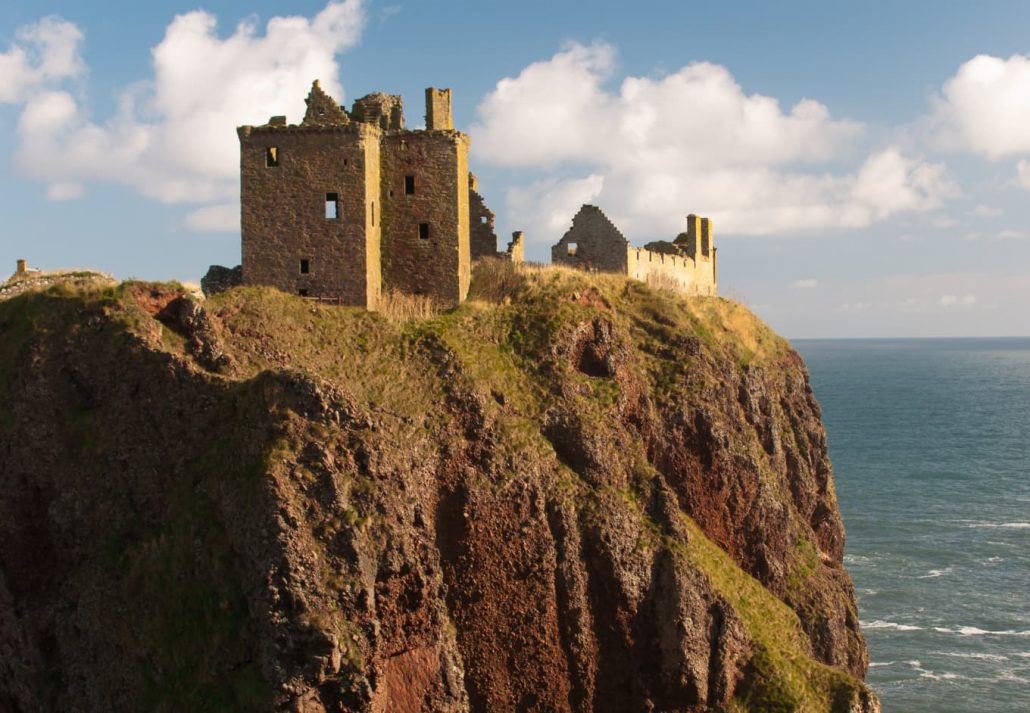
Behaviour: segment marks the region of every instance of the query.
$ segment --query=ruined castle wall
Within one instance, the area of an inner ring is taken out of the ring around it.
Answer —
[[[375,126],[355,123],[331,127],[242,127],[239,132],[241,144],[241,220],[244,284],[273,286],[290,293],[339,299],[350,305],[374,307],[380,287],[370,275],[379,274],[375,262],[378,258],[378,226],[367,241],[373,202],[379,212],[378,184],[369,178],[365,171],[376,164],[374,157],[381,132]],[[337,194],[338,208],[337,218],[326,217],[326,200],[328,194]],[[268,149],[274,148],[277,165],[269,165]]]
[[[453,130],[452,108],[452,93],[450,89],[438,89],[430,87],[425,90],[426,102],[426,128],[430,130]]]
[[[696,260],[684,255],[676,255],[630,247],[627,251],[627,275],[641,281],[673,288],[685,294],[711,296],[716,295],[716,284],[714,266],[712,259],[702,259]]]
[[[497,253],[497,237],[495,231],[495,215],[486,205],[481,195],[470,187],[469,194],[470,216],[470,246],[471,256],[473,260],[485,257],[495,257]]]
[[[384,138],[382,149],[382,189],[383,205],[382,246],[384,286],[410,293],[431,296],[445,303],[455,304],[463,300],[467,294],[471,274],[470,259],[468,160],[468,137],[457,131],[413,131],[387,134]]]
[[[599,208],[585,204],[573,219],[572,226],[552,249],[552,263],[575,267],[603,271],[626,273],[628,266],[628,241]]]

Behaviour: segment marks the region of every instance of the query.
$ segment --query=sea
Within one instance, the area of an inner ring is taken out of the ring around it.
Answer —
[[[855,583],[862,629],[868,644],[871,662],[867,680],[880,697],[886,712],[982,713],[1030,711],[1030,338],[984,339],[798,340],[792,343],[807,362],[815,395],[822,406],[838,497],[847,535],[845,563]]]

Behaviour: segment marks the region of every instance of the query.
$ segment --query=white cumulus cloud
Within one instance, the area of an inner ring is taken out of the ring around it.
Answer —
[[[947,294],[940,297],[939,304],[943,307],[949,307],[964,306],[968,307],[976,304],[977,300],[976,296],[972,294],[967,294],[962,296],[958,296],[951,294]]]
[[[581,179],[563,180],[551,178],[512,188],[507,195],[506,206],[510,214],[517,217],[519,229],[526,231],[529,240],[533,242],[554,242],[551,236],[563,234],[571,225],[571,219],[581,205],[594,202],[603,189],[604,179],[602,175],[594,174]]]
[[[82,33],[74,24],[56,17],[47,17],[33,24],[23,27],[17,31],[14,41],[8,50],[0,54],[0,103],[20,103],[39,88],[64,80],[81,76],[85,71],[85,65],[81,57]]]
[[[1016,54],[1007,59],[986,55],[979,55],[962,64],[956,73],[944,83],[934,119],[939,125],[939,139],[950,148],[971,151],[992,159],[1030,153],[1030,122],[1026,121],[1030,113],[1030,57]]]
[[[805,289],[809,289],[817,287],[819,283],[817,279],[813,278],[807,278],[805,279],[800,279],[793,282],[792,285],[794,288]]]
[[[478,122],[472,127],[474,158],[505,166],[537,169],[540,175],[529,185],[509,190],[507,210],[520,219],[546,200],[548,217],[533,227],[549,231],[535,240],[553,240],[569,222],[578,205],[562,205],[563,221],[550,215],[563,200],[579,192],[587,192],[630,237],[671,236],[683,229],[683,217],[688,211],[710,216],[721,231],[760,234],[844,227],[862,227],[900,212],[932,210],[954,189],[942,165],[921,162],[890,146],[873,154],[853,173],[834,174],[815,167],[829,161],[848,159],[863,133],[862,124],[833,118],[825,105],[807,98],[785,111],[774,97],[746,93],[725,67],[705,62],[690,64],[662,78],[626,77],[615,90],[607,87],[616,70],[614,47],[602,43],[590,45],[573,44],[547,60],[528,65],[518,76],[502,79],[478,107]],[[598,190],[583,191],[584,180]]]
[[[335,55],[357,43],[365,21],[365,0],[332,0],[314,17],[272,17],[262,31],[252,19],[239,23],[228,37],[219,34],[215,16],[200,10],[177,16],[168,26],[161,42],[152,49],[153,77],[121,91],[117,112],[105,120],[95,121],[66,89],[56,88],[23,95],[25,103],[19,123],[20,146],[17,158],[22,172],[47,183],[52,200],[81,196],[85,185],[96,181],[126,185],[143,194],[167,203],[216,203],[191,214],[186,223],[189,228],[227,230],[238,225],[238,218],[230,219],[225,205],[238,198],[239,150],[235,130],[238,125],[264,123],[270,115],[286,113],[293,122],[301,118],[310,81],[319,77],[328,92],[343,100]],[[73,76],[82,63],[75,42],[72,58],[58,53],[50,64],[42,60],[38,74]],[[67,22],[47,20],[64,28],[60,37],[81,39],[81,32]]]
[[[239,202],[228,203],[205,206],[192,211],[186,216],[185,223],[186,228],[195,232],[231,232],[240,230],[240,222],[241,214]]]
[[[1017,183],[1023,188],[1030,191],[1030,161],[1024,159],[1019,161],[1017,165]]]

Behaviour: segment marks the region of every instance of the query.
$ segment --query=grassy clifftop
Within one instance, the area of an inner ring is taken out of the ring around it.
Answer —
[[[0,633],[14,645],[0,652],[0,699],[23,709],[195,710],[875,710],[878,704],[860,681],[867,662],[849,579],[842,566],[843,538],[819,414],[798,355],[742,306],[720,298],[685,298],[615,276],[485,263],[477,267],[469,302],[450,313],[395,299],[384,314],[320,305],[268,289],[236,289],[198,304],[174,285],[131,283],[100,288],[57,286],[0,303]]]

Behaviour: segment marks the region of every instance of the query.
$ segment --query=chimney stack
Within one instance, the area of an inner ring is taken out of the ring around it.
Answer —
[[[453,130],[453,124],[451,103],[451,89],[437,89],[429,86],[426,90],[426,130]]]

